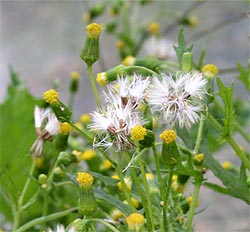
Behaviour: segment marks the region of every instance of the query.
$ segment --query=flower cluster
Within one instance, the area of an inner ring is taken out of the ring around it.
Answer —
[[[99,146],[110,147],[114,144],[116,144],[120,150],[133,148],[133,144],[130,139],[130,133],[131,129],[138,125],[144,124],[142,120],[141,121],[140,113],[138,109],[138,105],[144,101],[146,95],[146,91],[149,85],[149,81],[148,78],[144,79],[140,76],[134,75],[131,82],[129,76],[119,78],[113,85],[108,85],[108,92],[105,94],[106,106],[105,110],[97,111],[93,112],[92,115],[93,120],[89,127],[92,130],[97,132],[95,147]]]

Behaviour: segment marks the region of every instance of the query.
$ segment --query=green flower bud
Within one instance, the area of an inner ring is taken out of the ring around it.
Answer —
[[[177,148],[177,146],[175,142],[176,138],[176,135],[174,131],[172,130],[165,130],[161,135],[160,133],[160,137],[163,141],[162,150],[162,162],[169,166],[174,165],[175,165],[179,162],[180,158],[179,152]]]
[[[93,190],[92,186],[94,178],[93,177],[93,176],[86,172],[79,172],[77,176],[77,180],[79,184],[80,190],[80,194],[78,204],[79,211],[82,215],[86,215],[87,216],[91,215],[95,212],[97,208],[97,204],[95,199]]]
[[[102,30],[100,25],[95,23],[91,23],[93,24],[89,24],[86,28],[87,35],[85,43],[80,55],[83,61],[84,60],[86,64],[91,66],[94,63],[99,59],[99,34],[101,33],[101,29]]]
[[[192,57],[192,53],[188,52],[185,52],[182,57],[182,66],[181,68],[183,72],[188,72],[192,71],[192,66],[193,62]]]
[[[44,92],[44,98],[45,102],[49,103],[55,114],[58,120],[58,121],[63,122],[69,122],[71,117],[72,113],[67,106],[66,106],[59,100],[59,96],[58,92],[53,89]]]
[[[38,177],[38,183],[41,185],[46,183],[48,178],[47,175],[43,174],[40,174]]]
[[[121,76],[125,74],[126,66],[122,65],[119,65],[112,68],[105,72],[99,73],[97,74],[96,81],[102,86],[104,86],[109,83],[117,79],[118,76]]]
[[[77,161],[76,157],[75,156],[70,154],[70,153],[62,151],[62,153],[61,151],[58,158],[58,162],[59,166],[61,164],[65,166],[67,166],[72,163]]]
[[[70,74],[71,78],[70,87],[70,92],[72,93],[76,93],[78,91],[79,83],[79,73],[77,72],[71,72]]]

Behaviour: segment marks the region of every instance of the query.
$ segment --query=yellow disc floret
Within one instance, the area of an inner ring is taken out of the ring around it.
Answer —
[[[176,134],[174,130],[166,130],[159,136],[163,141],[163,142],[168,144],[171,143],[176,140]]]
[[[96,80],[101,86],[105,86],[107,84],[106,77],[106,73],[104,72],[100,72],[102,73],[98,73],[96,79]]]
[[[135,64],[136,58],[132,56],[128,55],[130,56],[125,57],[125,58],[122,62],[123,65],[127,66],[131,66]]]
[[[73,70],[70,74],[71,79],[74,80],[78,80],[80,75],[79,74],[78,72],[74,71]]]
[[[92,24],[87,25],[86,30],[88,36],[91,37],[98,37],[102,30],[101,26],[99,24],[95,23],[90,23]]]
[[[82,114],[80,118],[80,120],[82,123],[86,123],[85,124],[90,122],[90,118],[91,118],[89,114]]]
[[[201,163],[204,159],[204,154],[202,153],[195,155],[194,159],[197,163]]]
[[[131,138],[132,140],[139,141],[144,140],[144,138],[147,134],[146,128],[144,128],[144,127],[140,125],[136,125],[136,126],[132,128],[130,132]]]
[[[105,170],[107,170],[111,169],[112,165],[112,164],[109,160],[105,159],[107,160],[104,160],[102,164],[102,168]]]
[[[125,43],[121,40],[118,40],[116,43],[116,48],[120,50],[121,50],[125,47]]]
[[[145,222],[144,216],[138,213],[134,213],[130,214],[127,218],[126,216],[126,221],[128,225],[128,228],[131,230],[136,230],[134,231],[140,230],[140,229],[144,224],[144,220]]]
[[[82,154],[83,161],[84,160],[89,160],[93,159],[96,155],[96,152],[92,149],[89,149],[85,150]]]
[[[232,165],[233,164],[229,161],[226,161],[222,163],[222,167],[227,170],[231,169]]]
[[[154,35],[159,33],[160,27],[159,23],[155,22],[151,22],[149,26],[149,31],[151,34],[155,34]]]
[[[92,186],[94,179],[92,175],[86,172],[78,172],[77,177],[78,178],[76,178],[79,184],[84,187],[88,187]]]
[[[154,180],[154,178],[155,178],[153,173],[146,173],[146,179],[149,180]]]
[[[60,124],[60,126],[59,130],[60,134],[64,134],[65,135],[69,134],[69,133],[71,130],[71,125],[69,123],[65,122],[64,122]]]
[[[192,196],[190,196],[186,199],[187,201],[187,202],[189,205],[190,207],[192,202],[193,201]],[[199,203],[197,199],[196,203],[196,207],[198,207]]]
[[[59,93],[53,89],[51,89],[47,91],[43,94],[45,102],[49,103],[50,104],[54,104],[58,102],[59,98]]]
[[[209,78],[214,78],[219,72],[218,68],[214,65],[212,64],[208,64],[204,66],[203,65],[202,72],[204,75],[205,76]]]

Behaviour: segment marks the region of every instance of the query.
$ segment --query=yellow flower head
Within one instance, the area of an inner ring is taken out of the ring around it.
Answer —
[[[118,221],[120,218],[124,217],[124,215],[120,210],[116,209],[111,212],[111,216],[114,221]]]
[[[191,206],[192,200],[192,196],[189,196],[186,200],[188,201],[186,202],[190,205],[188,206]],[[199,204],[198,200],[197,199],[196,206],[197,208]]]
[[[204,154],[202,153],[195,155],[194,159],[197,163],[201,163],[204,159]]]
[[[78,72],[74,71],[73,70],[70,74],[71,79],[74,80],[78,80],[80,75],[79,74]]]
[[[82,114],[80,118],[80,121],[85,124],[89,123],[91,118],[89,114]]]
[[[81,155],[82,159],[85,160],[89,160],[93,159],[96,155],[96,152],[92,149],[88,149],[84,151]]]
[[[133,205],[136,209],[139,207],[139,203],[137,199],[133,198],[131,198],[131,201]],[[127,200],[126,199],[125,201],[123,201],[127,206],[128,204]]]
[[[232,163],[230,161],[226,161],[222,163],[222,167],[227,170],[230,170],[232,166]]]
[[[58,102],[59,98],[59,93],[53,89],[51,89],[47,91],[43,94],[45,102],[49,103],[50,104],[54,104]]]
[[[126,187],[128,190],[129,191],[131,191],[132,187],[132,182],[130,178],[125,177],[124,180]],[[122,183],[120,182],[119,183],[118,181],[117,186],[120,191],[123,191]]]
[[[96,80],[101,86],[105,86],[107,84],[106,77],[106,73],[104,72],[100,72],[102,73],[98,73],[96,79]]]
[[[202,72],[204,75],[205,76],[212,79],[213,78],[219,73],[219,71],[217,67],[215,65],[211,64],[208,64],[204,66],[203,65]]]
[[[132,128],[130,132],[131,138],[132,140],[139,141],[144,140],[144,138],[147,134],[146,128],[144,128],[144,127],[140,125],[136,125],[136,126]]]
[[[120,50],[121,50],[125,47],[125,43],[121,40],[118,40],[116,43],[116,48]]]
[[[43,165],[43,159],[40,157],[35,157],[35,164],[37,168],[41,168]]]
[[[160,29],[160,27],[159,23],[155,22],[151,22],[149,26],[149,32],[154,35],[158,34]]]
[[[119,179],[118,175],[113,175],[110,177],[116,180],[120,180]]]
[[[90,23],[92,24],[87,25],[86,30],[88,36],[94,38],[94,37],[98,37],[102,30],[101,26],[99,24],[95,23]]]
[[[60,124],[60,126],[59,130],[60,134],[66,135],[69,134],[70,130],[71,132],[71,125],[69,123],[65,122],[64,122]]]
[[[107,170],[111,169],[112,165],[112,163],[108,160],[107,159],[103,161],[102,166],[103,170]]]
[[[122,62],[123,65],[127,66],[131,66],[135,64],[136,58],[132,56],[128,55],[130,56],[125,57],[125,58]]]
[[[138,213],[134,213],[130,214],[127,218],[126,216],[126,221],[128,225],[128,228],[131,230],[139,231],[142,226],[144,225],[144,220],[145,222],[144,216]]]
[[[197,18],[193,16],[189,16],[188,18],[188,22],[191,27],[193,27],[197,26],[198,22],[198,19]]]
[[[154,180],[155,176],[154,178],[154,174],[150,173],[146,173],[146,179],[149,180]]]
[[[78,178],[76,178],[79,184],[84,187],[88,187],[92,186],[94,179],[92,175],[86,172],[78,172],[77,177]]]
[[[171,143],[176,140],[176,134],[174,130],[166,130],[159,136],[163,141],[163,142],[168,144]]]

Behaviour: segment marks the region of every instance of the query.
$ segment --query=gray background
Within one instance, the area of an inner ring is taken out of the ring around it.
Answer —
[[[74,108],[76,118],[83,113],[89,112],[96,108],[85,65],[79,57],[84,41],[84,29],[83,14],[92,3],[97,1],[59,1],[25,0],[13,1],[0,1],[1,39],[0,50],[0,101],[3,101],[9,81],[8,74],[8,65],[11,64],[18,72],[33,95],[40,98],[44,92],[50,88],[52,81],[56,79],[61,83],[59,87],[60,97],[64,103],[68,101],[68,95],[69,73],[73,70],[81,73],[80,90],[76,97]],[[249,57],[249,19],[246,14],[249,9],[247,2],[243,0],[209,0],[193,10],[191,14],[199,19],[199,24],[195,29],[185,28],[186,37],[189,38],[201,31],[242,12],[246,12],[245,17],[241,20],[228,25],[216,31],[209,33],[206,37],[202,37],[193,41],[195,47],[194,51],[195,59],[203,48],[207,49],[206,63],[214,63],[221,69],[234,68],[238,62],[246,67]],[[239,200],[217,194],[203,187],[201,191],[199,208],[208,207],[205,211],[195,217],[195,231],[209,232],[226,231],[250,231],[249,212],[249,206]],[[172,23],[170,12],[181,12],[190,7],[196,1],[155,1],[141,9],[139,16],[141,25],[155,20],[160,22],[163,28]],[[101,54],[105,67],[110,68],[120,63],[115,46],[115,39],[109,35],[101,33]],[[235,83],[235,97],[249,98],[240,82],[236,80],[237,73],[225,73],[220,75],[224,83],[230,84],[233,79]],[[230,160],[236,163],[240,161],[234,156],[232,149],[226,147],[221,152],[217,154],[219,161]],[[178,28],[176,26],[167,36],[173,40],[176,45]],[[94,74],[102,71],[99,61],[94,66]],[[216,180],[211,173],[207,173],[207,178]],[[97,20],[98,24],[105,20],[107,15]],[[249,149],[249,144],[242,143],[245,149]],[[186,193],[191,195],[192,191],[188,189]]]

